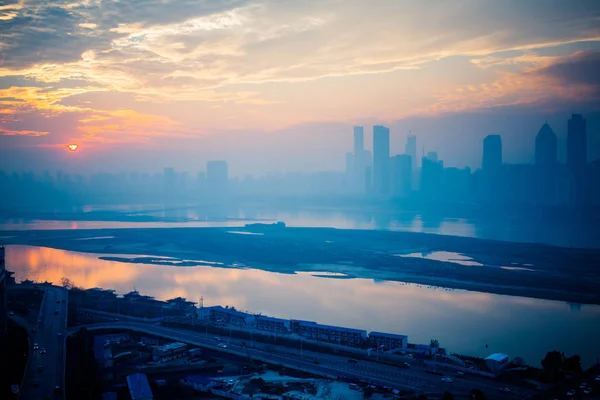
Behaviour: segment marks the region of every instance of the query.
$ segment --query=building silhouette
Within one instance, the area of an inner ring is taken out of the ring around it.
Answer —
[[[491,172],[492,171],[497,171],[502,165],[502,141],[500,135],[489,135],[484,138],[483,145],[482,170]]]
[[[165,167],[163,171],[163,198],[166,203],[170,203],[174,201],[176,196],[175,189],[176,174],[173,168],[169,167]]]
[[[373,192],[377,195],[385,195],[389,194],[390,179],[389,168],[390,144],[390,133],[389,128],[382,126],[373,126]]]
[[[537,135],[535,141],[535,162],[536,166],[546,169],[553,169],[556,167],[557,159],[557,137],[551,127],[545,122]]]
[[[407,138],[405,146],[405,154],[409,155],[411,157],[412,163],[412,169],[414,170],[418,167],[417,164],[417,145],[416,136],[410,134]]]
[[[207,164],[206,179],[208,195],[213,198],[218,198],[227,195],[228,177],[228,165],[226,161],[209,161]]]
[[[443,161],[438,161],[436,152],[430,152],[427,157],[422,157],[421,176],[421,193],[423,198],[427,200],[435,200],[439,198],[442,191],[444,172]]]
[[[406,154],[393,156],[390,160],[391,186],[392,194],[393,196],[403,198],[409,196],[412,190],[412,159],[410,155]]]
[[[537,135],[535,141],[535,156],[536,178],[532,184],[536,185],[537,190],[534,201],[541,204],[553,204],[556,198],[557,166],[557,136],[548,124],[544,123]]]
[[[354,154],[355,156],[363,153],[364,149],[364,128],[361,126],[356,126],[353,128],[354,138]]]
[[[581,114],[574,114],[568,121],[567,154],[567,170],[571,184],[570,199],[570,203],[581,205],[586,199],[586,178],[587,152],[586,121]]]

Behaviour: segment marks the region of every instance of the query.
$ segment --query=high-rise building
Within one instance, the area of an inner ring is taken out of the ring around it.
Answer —
[[[539,131],[536,137],[535,144],[535,164],[541,168],[554,169],[557,162],[557,139],[556,135],[550,126],[546,122]]]
[[[382,126],[373,126],[373,190],[376,195],[385,195],[389,193],[390,178],[389,171],[390,141],[390,133],[389,128]]]
[[[364,150],[364,128],[361,126],[356,126],[353,128],[354,136],[354,155],[356,156],[362,154]]]
[[[413,170],[417,168],[417,147],[416,136],[412,135],[409,135],[406,142],[405,147],[405,154],[406,154],[410,156],[412,161],[412,168]]]
[[[502,141],[500,135],[487,135],[483,141],[483,151],[482,166],[482,170],[491,172],[494,171],[498,171],[502,165]]]
[[[443,187],[443,178],[444,172],[443,161],[437,161],[437,153],[432,153],[427,156],[422,158],[421,178],[421,193],[424,198],[428,200],[434,200],[440,197]],[[432,155],[435,154],[435,157],[428,156]]]
[[[165,167],[163,173],[163,197],[164,201],[169,202],[173,201],[176,198],[175,189],[176,174],[173,168],[169,167]]]
[[[406,154],[396,155],[390,159],[391,179],[391,183],[392,193],[394,197],[406,197],[410,195],[412,188],[412,159],[410,155]]]
[[[207,194],[209,198],[221,198],[227,194],[228,182],[228,166],[226,161],[209,161],[207,164],[206,178]]]
[[[345,157],[346,165],[345,167],[347,176],[353,178],[353,176],[355,169],[355,155],[352,153],[346,153],[346,159]]]
[[[536,189],[536,202],[543,204],[554,204],[556,199],[557,169],[557,136],[549,125],[545,123],[537,134],[535,142]]]

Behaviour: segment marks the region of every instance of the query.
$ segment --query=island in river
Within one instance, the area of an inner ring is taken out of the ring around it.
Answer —
[[[260,269],[278,273],[319,272],[320,276],[335,278],[357,278],[409,282],[427,285],[587,304],[600,304],[600,250],[556,247],[545,245],[504,242],[461,237],[417,233],[363,230],[342,230],[327,228],[276,228],[257,225],[241,228],[176,228],[25,231],[3,231],[0,244],[31,245],[98,254],[103,258],[122,262],[155,264],[180,267],[201,266]]]

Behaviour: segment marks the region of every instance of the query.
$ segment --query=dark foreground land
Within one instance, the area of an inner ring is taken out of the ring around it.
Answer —
[[[325,271],[345,274],[347,278],[359,278],[410,282],[443,287],[600,305],[600,250],[563,248],[537,244],[511,243],[460,237],[401,232],[348,230],[324,228],[278,228],[257,226],[249,228],[212,228],[122,229],[4,232],[0,244],[31,245],[117,256],[102,258],[131,263],[148,263],[182,267],[204,265],[237,268],[253,268],[282,273],[293,273],[299,271]],[[455,263],[399,256],[408,252],[440,251],[455,252],[471,257],[483,266],[464,266]],[[135,257],[144,254],[169,258]]]

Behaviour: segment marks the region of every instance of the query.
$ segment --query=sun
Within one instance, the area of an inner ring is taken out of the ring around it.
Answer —
[[[70,151],[73,152],[77,150],[78,149],[78,145],[76,144],[70,144],[67,146]]]

